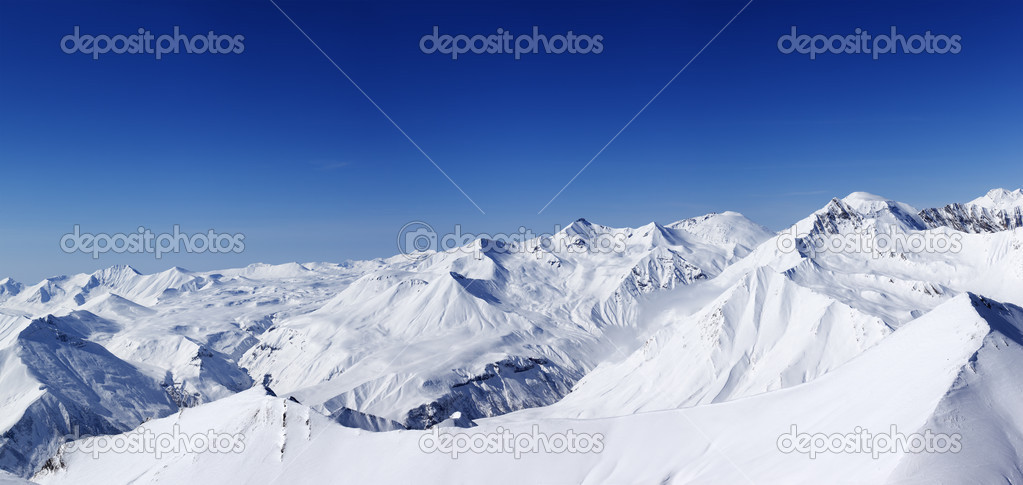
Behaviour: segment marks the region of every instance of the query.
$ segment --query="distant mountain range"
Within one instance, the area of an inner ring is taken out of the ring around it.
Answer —
[[[922,210],[861,191],[831,202],[777,234],[732,211],[634,228],[611,228],[579,219],[554,236],[558,250],[530,241],[518,252],[476,242],[480,251],[429,252],[361,262],[263,265],[205,273],[176,268],[147,276],[125,266],[26,284],[0,279],[0,470],[0,483],[97,483],[625,483],[1023,483],[1023,207],[1023,191],[996,189],[973,201]],[[422,451],[424,439],[440,429],[476,433],[578,430],[604,437],[600,453],[533,453],[518,459],[502,454],[469,452],[455,459]],[[961,436],[961,451],[940,453],[824,453],[813,459],[778,444],[793,427],[806,433],[927,432]],[[231,453],[92,454],[64,443],[75,436],[126,436],[146,430],[245,435],[245,450]],[[946,243],[938,246],[814,248],[829,238],[869,238],[894,234]],[[614,251],[595,250],[599,239],[611,237],[623,244]]]

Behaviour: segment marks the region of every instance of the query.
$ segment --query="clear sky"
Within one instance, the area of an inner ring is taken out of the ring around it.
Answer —
[[[734,210],[777,230],[838,197],[857,190],[877,193],[922,207],[972,199],[995,187],[1018,188],[1023,178],[1023,3],[1016,1],[753,1],[545,211],[537,213],[746,4],[746,0],[683,2],[341,2],[278,0],[280,7],[485,211],[485,215],[431,164],[270,2],[101,1],[56,3],[2,0],[0,13],[0,273],[31,284],[46,276],[90,271],[123,262],[149,273],[175,265],[197,270],[243,266],[252,262],[338,261],[395,255],[397,231],[409,221],[425,221],[443,233],[459,223],[464,232],[548,231],[581,217],[611,226],[637,226],[652,221],[665,223],[714,211]],[[245,233],[245,252],[226,255],[92,255],[62,253],[58,241],[78,223],[84,232],[131,233],[141,225],[159,234],[178,224],[185,232]],[[782,54],[776,43],[794,24],[802,34],[850,35],[857,27],[879,35],[894,26],[903,35],[931,33],[962,36],[959,54],[821,55]],[[90,55],[62,52],[59,41],[78,25],[83,34],[167,33],[244,35],[244,52],[226,55]],[[602,35],[600,54],[461,55],[423,54],[419,40],[435,27],[447,34],[529,33]]]

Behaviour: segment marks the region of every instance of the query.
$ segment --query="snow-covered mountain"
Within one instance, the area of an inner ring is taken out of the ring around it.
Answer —
[[[0,280],[0,469],[43,483],[177,483],[202,479],[225,483],[350,481],[362,483],[453,482],[538,483],[717,483],[892,482],[911,478],[929,483],[1023,483],[1023,382],[1016,371],[1023,363],[1023,192],[997,189],[969,203],[928,210],[862,192],[836,199],[777,234],[733,212],[631,228],[611,228],[579,219],[547,241],[526,241],[513,250],[493,241],[475,241],[467,248],[360,262],[288,264],[196,273],[176,268],[149,276],[118,266],[87,275],[51,278],[32,286]],[[813,459],[778,445],[792,425],[809,433],[929,432],[961,436],[961,450],[954,453],[824,453]],[[579,432],[601,437],[602,451],[589,453],[467,453],[457,459],[421,450],[433,432],[467,433]],[[244,449],[223,453],[176,449],[161,458],[139,453],[89,453],[85,438],[60,447],[69,435],[117,435],[124,439],[145,432],[244,435]]]
[[[469,420],[552,403],[562,398],[580,377],[609,356],[636,346],[643,327],[635,319],[637,304],[649,295],[708,279],[746,254],[771,233],[736,214],[724,214],[671,228],[654,223],[635,229],[610,228],[579,220],[555,236],[569,243],[553,247],[586,247],[601,236],[614,235],[624,242],[623,251],[611,253],[551,251],[538,246],[526,251],[487,251],[478,259],[468,251],[427,254],[405,267],[372,272],[356,280],[317,310],[283,322],[260,336],[260,342],[240,360],[253,375],[266,376],[273,390],[294,395],[302,402],[332,414],[337,406],[353,408],[416,428],[430,427],[458,411]],[[726,224],[733,229],[726,239],[719,229]]]
[[[1004,189],[993,189],[985,195],[965,204],[954,203],[938,209],[926,209],[920,212],[920,216],[929,227],[947,226],[960,231],[974,233],[1003,231],[1023,227],[1023,192],[1019,189],[1010,192]]]
[[[991,388],[1005,382],[992,379],[1003,352],[1010,360],[1022,348],[1008,333],[1020,330],[1019,312],[973,295],[962,295],[941,306],[941,313],[931,313],[908,324],[849,363],[805,385],[722,403],[597,419],[517,419],[516,414],[482,421],[468,432],[480,436],[512,436],[517,440],[536,432],[559,436],[584,435],[601,441],[602,448],[582,447],[576,452],[523,451],[519,459],[508,453],[440,453],[430,431],[365,432],[339,426],[306,406],[255,389],[143,425],[152,435],[205,434],[210,428],[227,435],[245,437],[246,448],[240,453],[172,451],[160,459],[138,454],[102,454],[95,460],[87,447],[59,453],[35,479],[44,484],[87,483],[96,476],[111,483],[180,483],[199,478],[218,483],[375,483],[442,482],[514,484],[527,483],[879,483],[907,479],[922,483],[1019,483],[1019,428],[976,428],[957,414],[977,415],[983,424],[996,424],[1019,411],[1009,407],[1019,395],[1017,385],[1003,391]],[[806,454],[779,451],[779,436],[797,430],[852,433],[858,428],[887,432],[892,426],[910,433],[931,424],[933,418],[945,423],[934,431],[961,431],[961,452],[930,456],[901,452],[879,453],[822,454],[811,460]],[[977,393],[994,392],[1000,399],[994,403],[997,414],[960,392],[967,381],[992,380]],[[932,418],[942,407],[955,407],[955,411]],[[978,371],[967,370],[974,362]]]

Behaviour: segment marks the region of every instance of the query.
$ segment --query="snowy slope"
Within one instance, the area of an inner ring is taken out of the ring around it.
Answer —
[[[322,273],[290,284],[279,280],[293,273],[293,268],[261,265],[222,273],[195,274],[176,268],[153,275],[141,275],[129,267],[114,267],[91,274],[51,278],[16,292],[2,304],[0,315],[0,382],[0,468],[25,476],[38,469],[68,434],[112,434],[132,429],[147,419],[164,416],[180,408],[225,397],[253,386],[254,380],[236,361],[240,353],[256,343],[256,336],[273,324],[273,318],[291,311],[302,312],[324,300],[350,280],[353,270],[336,265],[322,266]],[[367,270],[380,265],[365,263]]]
[[[1023,308],[977,297],[974,302],[975,307],[993,329],[985,338],[981,347],[961,370],[954,385],[938,405],[925,427],[936,432],[963,435],[961,452],[947,456],[924,454],[911,455],[902,460],[892,477],[894,483],[916,483],[955,484],[969,481],[976,483],[1023,483],[1023,418],[1020,414],[1020,404],[1023,400],[1023,382],[1018,378],[1019,367],[1023,359]]]
[[[237,453],[174,453],[159,460],[144,455],[100,454],[98,460],[82,449],[57,455],[49,468],[33,477],[42,484],[89,483],[101,475],[107,484],[141,480],[150,483],[181,483],[198,477],[218,483],[321,483],[329,481],[360,483],[405,483],[409,481],[477,483],[881,483],[892,478],[902,463],[915,458],[904,452],[882,453],[876,460],[869,454],[822,454],[813,459],[804,454],[779,450],[778,437],[795,428],[812,432],[847,433],[858,427],[887,431],[893,426],[907,434],[921,429],[975,354],[993,339],[1003,338],[1006,324],[1019,331],[1021,321],[991,320],[976,308],[984,301],[972,295],[961,295],[926,316],[905,325],[880,344],[815,382],[738,401],[685,409],[592,420],[547,419],[516,421],[517,414],[482,421],[472,433],[529,432],[535,426],[544,433],[582,433],[601,438],[603,449],[584,453],[527,453],[516,459],[510,454],[464,454],[455,459],[443,454],[424,452],[421,446],[430,431],[371,433],[340,427],[303,405],[251,391],[144,425],[155,433],[189,432],[201,434],[212,427],[222,433],[245,436],[245,449]],[[974,471],[963,469],[919,469],[913,478],[924,481],[941,478],[952,483],[968,483]],[[970,437],[980,440],[987,435],[979,431]]]
[[[178,408],[158,383],[87,338],[110,323],[86,312],[75,312],[65,317],[46,317],[20,324],[9,347],[0,350],[0,361],[3,365],[0,375],[0,402],[4,403],[4,416],[0,424],[4,432],[0,440],[0,464],[5,470],[24,475],[34,471],[54,453],[65,437],[76,433],[92,435],[118,433],[132,429],[148,419],[166,416]]]
[[[678,301],[697,299],[684,291],[673,301],[649,307],[645,317],[656,330],[640,349],[621,362],[606,362],[585,377],[565,399],[534,414],[570,417],[618,416],[643,411],[691,406],[751,396],[807,382],[827,373],[875,345],[893,330],[965,292],[976,291],[1023,306],[1023,230],[981,235],[957,233],[960,252],[845,252],[794,250],[801,244],[784,242],[789,234],[835,236],[870,234],[893,230],[913,235],[950,236],[946,228],[928,229],[916,219],[914,208],[870,194],[855,193],[843,199],[837,199],[758,248],[753,255],[729,268],[713,282],[720,290],[715,299],[701,303],[697,309]]]
[[[479,483],[874,483],[918,480],[922,483],[1022,482],[1023,384],[1015,372],[1023,363],[1023,229],[1016,220],[1023,200],[1020,191],[995,190],[969,203],[925,210],[861,191],[836,199],[776,235],[733,211],[633,228],[614,228],[579,219],[549,240],[525,241],[514,247],[483,239],[459,249],[359,262],[267,265],[197,273],[177,268],[147,276],[126,266],[45,280],[33,286],[0,280],[0,469],[47,483],[181,482],[202,479],[227,483],[348,481],[362,483]],[[602,453],[528,454],[522,458],[471,453],[457,459],[419,451],[418,441],[434,430],[474,433],[508,429],[527,432],[535,425],[553,434],[571,429],[605,437]],[[777,439],[794,425],[807,432],[850,433],[857,427],[880,431],[959,433],[964,448],[955,454],[823,454],[815,458],[778,451]],[[173,453],[158,460],[144,454],[107,454],[96,459],[69,448],[42,466],[74,425],[84,434],[114,434],[146,429],[245,434],[246,450],[236,453]],[[884,237],[926,242],[925,248],[876,245]]]
[[[740,215],[733,213],[723,216],[709,216],[673,229],[653,223],[635,229],[606,227],[578,220],[556,235],[554,247],[580,248],[574,251],[549,250],[530,240],[525,251],[484,250],[480,259],[467,250],[428,254],[408,268],[372,272],[360,278],[315,312],[283,321],[265,334],[241,362],[254,375],[270,376],[268,383],[277,392],[295,395],[299,400],[331,414],[337,405],[352,408],[417,428],[433,425],[460,411],[469,420],[519,409],[548,405],[561,399],[578,379],[606,357],[637,345],[636,337],[644,330],[635,324],[636,305],[650,294],[696,283],[715,275],[771,234]],[[606,253],[593,248],[604,237],[624,241],[623,251]],[[450,349],[438,355],[436,348]]]

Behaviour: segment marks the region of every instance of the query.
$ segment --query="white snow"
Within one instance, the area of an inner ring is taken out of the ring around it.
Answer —
[[[1023,189],[1010,190],[1000,188],[993,189],[983,196],[975,199],[967,203],[969,205],[977,206],[989,209],[1009,211],[1014,209],[1023,207]]]
[[[322,483],[447,483],[1023,483],[1023,380],[1023,232],[1013,215],[1022,193],[994,190],[965,209],[956,205],[921,211],[901,202],[859,191],[833,200],[777,236],[734,211],[633,228],[613,228],[578,219],[553,238],[558,251],[533,240],[510,252],[480,240],[462,249],[361,262],[268,264],[201,273],[175,268],[148,276],[124,266],[81,275],[51,278],[32,286],[0,281],[0,410],[0,467],[42,483]],[[546,433],[587,432],[604,438],[601,453],[466,454],[457,458],[420,451],[419,442],[435,430],[461,433],[528,432],[535,426]],[[66,447],[49,462],[70,426],[85,426],[91,434],[169,432],[245,434],[245,450],[237,453],[103,454],[97,458]],[[778,450],[778,438],[794,427],[806,433],[921,432],[962,435],[959,453],[823,453],[815,458]],[[956,241],[955,251],[815,251],[785,245],[785,237],[875,235],[887,232]],[[606,240],[622,241],[618,251],[600,251]]]

